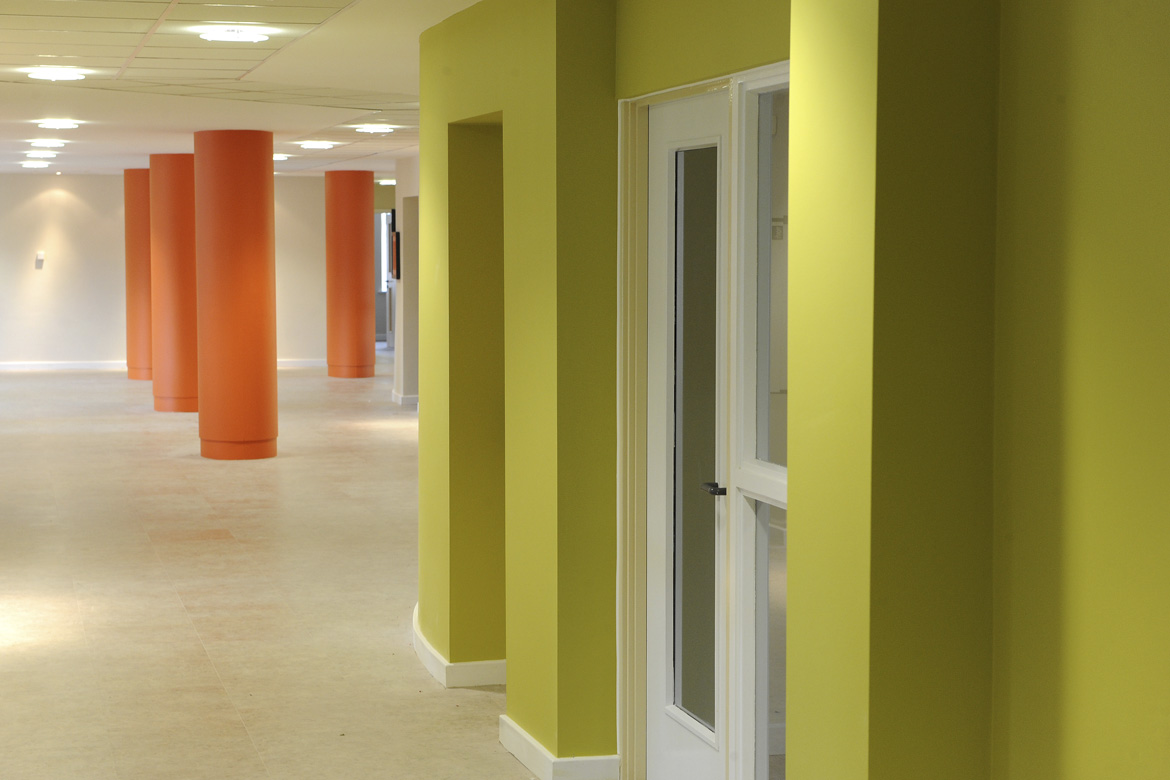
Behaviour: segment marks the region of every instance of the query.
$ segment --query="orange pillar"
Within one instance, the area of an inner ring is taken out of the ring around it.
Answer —
[[[198,412],[198,398],[195,227],[194,157],[190,154],[157,154],[150,156],[149,194],[150,200],[152,346],[152,367],[154,407],[157,411]]]
[[[375,372],[375,316],[374,179],[371,171],[329,171],[325,173],[326,239],[327,364],[329,377],[372,377]]]
[[[136,380],[148,380],[152,379],[151,332],[152,325],[151,304],[151,272],[150,169],[126,169],[124,173],[125,262],[126,300],[126,333],[128,378]]]
[[[195,132],[196,215],[198,264],[200,436],[203,457],[227,460],[268,458],[276,456],[277,416],[273,138],[272,132],[248,130],[221,130]]]

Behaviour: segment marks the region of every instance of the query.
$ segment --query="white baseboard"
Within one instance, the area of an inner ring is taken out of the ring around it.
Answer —
[[[66,361],[11,361],[9,362],[0,362],[0,371],[64,371],[87,370],[118,371],[127,371],[126,361],[80,361],[76,362]]]
[[[418,395],[405,395],[401,394],[396,390],[392,390],[392,401],[397,404],[405,406],[418,406]]]
[[[320,367],[327,367],[327,363],[326,359],[302,359],[280,358],[277,361],[278,368],[297,368]]]
[[[786,722],[782,721],[780,722],[773,722],[769,724],[768,735],[769,755],[781,755],[786,753]]]
[[[418,606],[416,602],[413,615],[414,647],[420,660],[433,677],[447,688],[477,687],[506,684],[506,660],[496,660],[452,663],[443,657],[430,643],[421,632],[418,615]]]
[[[558,758],[554,756],[527,732],[506,715],[500,715],[500,742],[510,752],[539,780],[618,780],[620,771],[620,758],[615,755]]]

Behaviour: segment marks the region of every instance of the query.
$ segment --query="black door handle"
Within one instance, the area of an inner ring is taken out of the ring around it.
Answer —
[[[714,482],[701,483],[701,488],[706,492],[714,496],[724,496],[728,493],[726,487],[722,487]]]

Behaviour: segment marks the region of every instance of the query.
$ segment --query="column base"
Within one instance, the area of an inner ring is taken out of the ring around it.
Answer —
[[[361,366],[342,366],[328,365],[328,376],[338,378],[366,378],[375,376],[375,365]]]
[[[232,441],[225,441],[201,440],[201,454],[203,458],[222,460],[244,460],[274,458],[277,454],[277,443],[275,438],[270,440],[236,442]]]
[[[128,367],[128,378],[132,380],[152,380],[152,368],[138,368]]]
[[[198,397],[180,398],[154,397],[154,399],[154,407],[155,411],[169,412],[198,412]]]

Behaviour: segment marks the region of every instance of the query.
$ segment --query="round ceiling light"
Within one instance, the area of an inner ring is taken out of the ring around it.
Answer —
[[[56,139],[35,139],[29,142],[32,147],[49,149],[65,147],[65,141]]]
[[[74,129],[80,126],[76,120],[68,119],[46,119],[39,122],[38,126],[43,129]]]
[[[200,33],[199,37],[208,41],[221,42],[239,42],[258,43],[269,39],[269,34],[278,32],[271,28],[241,25],[209,25],[193,29]]]
[[[290,155],[282,153],[273,153],[273,161],[285,161],[289,159]]]
[[[40,80],[61,81],[83,80],[86,76],[86,72],[73,67],[35,67],[22,70],[31,78]]]
[[[355,130],[358,132],[375,134],[374,133],[384,134],[385,133],[393,133],[395,129],[394,126],[386,124],[363,124],[355,126]]]
[[[327,150],[333,148],[335,143],[327,141],[304,141],[299,143],[302,149],[311,150]]]
[[[379,180],[378,184],[382,186],[389,186],[396,185],[396,179],[383,179]]]
[[[29,168],[45,168],[49,167],[49,163],[42,160],[29,160],[21,163],[22,167]]]
[[[38,158],[51,159],[56,157],[58,153],[51,151],[44,150],[42,151],[30,151],[25,153],[28,158]]]

